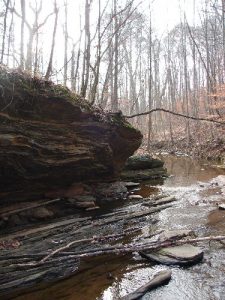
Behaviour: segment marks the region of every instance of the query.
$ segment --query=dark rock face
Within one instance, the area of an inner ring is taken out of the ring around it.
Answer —
[[[161,177],[166,176],[166,169],[164,168],[153,168],[153,169],[135,170],[124,170],[121,175],[121,179],[126,180],[133,180],[140,181],[144,180],[161,178]]]
[[[115,181],[117,182],[109,183],[100,183],[96,185],[95,190],[95,194],[99,201],[108,201],[125,199],[126,198],[128,193],[128,189],[127,188],[123,182]]]
[[[166,175],[166,170],[167,169],[163,168],[164,162],[158,159],[154,158],[153,158],[149,155],[135,155],[130,157],[129,157],[126,162],[125,167],[121,174],[121,179],[123,180],[140,181],[144,180],[161,178]]]
[[[164,162],[158,159],[153,158],[149,155],[145,154],[147,155],[135,155],[128,158],[125,165],[125,169],[128,170],[143,170],[148,169],[159,168],[163,167],[164,163]]]
[[[0,68],[0,80],[1,84],[0,103],[0,201],[9,199],[13,201],[37,198],[49,192],[69,187],[75,182],[108,181],[117,177],[126,160],[140,145],[142,138],[141,133],[135,129],[119,115],[113,114],[106,114],[99,110],[91,108],[88,102],[71,93],[67,88],[55,85],[51,83],[30,77],[26,75]]]

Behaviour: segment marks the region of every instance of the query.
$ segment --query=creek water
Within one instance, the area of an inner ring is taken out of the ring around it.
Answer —
[[[217,242],[198,244],[204,251],[204,258],[202,262],[194,266],[186,268],[172,266],[168,267],[151,263],[140,257],[136,254],[119,256],[107,256],[88,259],[82,262],[79,272],[71,277],[52,284],[41,285],[26,291],[19,295],[13,295],[11,299],[42,300],[56,299],[73,300],[115,300],[146,283],[157,270],[168,268],[172,270],[172,278],[169,283],[146,294],[141,299],[146,300],[150,299],[159,300],[202,300],[225,299],[225,246]],[[192,229],[198,236],[225,235],[225,210],[219,210],[215,204],[225,201],[225,175],[225,170],[214,167],[208,163],[196,161],[187,157],[180,157],[164,156],[165,165],[170,175],[163,183],[155,182],[154,188],[151,183],[142,184],[140,193],[145,197],[155,194],[162,193],[176,196],[177,200],[172,206],[150,217],[146,217],[142,222],[143,230],[149,233],[153,233],[163,229]],[[124,202],[110,209],[115,211],[131,204]]]

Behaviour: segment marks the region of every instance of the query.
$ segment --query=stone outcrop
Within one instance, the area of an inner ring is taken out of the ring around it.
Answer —
[[[163,168],[164,162],[159,159],[155,158],[150,157],[152,156],[145,154],[147,155],[135,155],[128,158],[125,165],[124,169],[121,174],[121,179],[123,180],[127,180],[131,181],[134,180],[138,181],[156,179],[164,177],[167,173],[165,168]]]
[[[48,193],[57,193],[61,189],[66,189],[77,182],[109,181],[115,179],[123,167],[126,160],[140,145],[142,138],[141,133],[135,129],[119,114],[105,113],[99,109],[91,107],[87,101],[70,92],[67,88],[14,71],[9,71],[1,66],[0,71],[0,151],[0,196],[1,204],[5,200],[15,201],[43,197]]]

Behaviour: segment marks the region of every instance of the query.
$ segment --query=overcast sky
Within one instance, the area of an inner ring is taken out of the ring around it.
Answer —
[[[183,11],[185,11],[188,21],[192,25],[194,17],[194,6],[196,6],[195,21],[198,23],[199,12],[202,0],[134,0],[134,6],[138,6],[138,11],[149,16],[149,4],[151,8],[152,26],[155,34],[160,35],[165,34],[177,24],[178,24],[183,16]],[[82,20],[82,29],[84,22],[84,16],[85,0],[68,0],[68,26],[69,36],[73,37],[73,42],[75,42],[79,39],[80,29],[80,15]],[[57,3],[60,8],[55,54],[55,60],[57,64],[56,68],[58,69],[63,66],[63,44],[64,46],[63,35],[64,9],[64,0],[57,0]],[[40,31],[42,37],[39,41],[43,44],[38,46],[43,47],[46,54],[44,58],[46,64],[49,58],[48,52],[50,51],[54,20],[54,16],[51,16],[45,26]],[[41,23],[48,14],[53,11],[53,0],[43,0],[43,9],[41,13],[39,22]],[[91,10],[91,19],[96,21],[98,13],[98,0],[93,0]],[[29,23],[32,24],[34,20],[34,16],[27,4],[27,16],[29,19]],[[123,8],[126,4],[128,0],[118,0],[118,5]],[[101,0],[102,10],[104,7],[106,2],[109,1],[109,9],[111,6],[111,2],[114,0]],[[20,20],[18,20],[17,33],[18,37],[20,34]],[[20,12],[20,1],[15,1],[17,9]],[[31,0],[26,3],[30,3],[35,5],[35,0]],[[96,28],[94,23],[91,28]],[[69,43],[73,43],[71,39]]]
[[[155,29],[161,33],[171,29],[180,21],[181,13],[182,10],[185,10],[188,20],[191,24],[193,22],[194,8],[194,2],[196,7],[196,13],[195,15],[197,21],[198,17],[198,9],[201,9],[200,5],[201,5],[202,0],[135,0],[134,4],[135,6],[139,4],[138,8],[140,12],[144,13],[148,13],[149,9],[149,4],[151,5],[152,15],[152,22]],[[70,31],[73,31],[79,35],[79,26],[80,14],[84,17],[84,8],[85,0],[68,0],[69,11],[68,12]],[[98,4],[98,0],[93,0],[92,5],[92,16],[97,18]],[[52,11],[52,1],[47,0],[42,2],[46,12]],[[64,0],[57,0],[58,5],[61,7],[61,15],[63,14],[63,10]],[[124,7],[128,0],[118,0],[118,5]],[[102,8],[104,7],[104,3],[108,0],[102,0]],[[32,2],[36,2],[33,0],[29,1]],[[109,0],[109,4],[112,0]],[[33,17],[31,14],[31,20]]]

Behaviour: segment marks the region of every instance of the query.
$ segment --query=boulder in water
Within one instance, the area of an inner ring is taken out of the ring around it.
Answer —
[[[166,169],[161,167],[162,168],[158,168],[139,170],[123,170],[121,174],[121,179],[126,180],[133,180],[140,181],[144,180],[161,178],[164,176],[166,176]]]
[[[159,159],[154,158],[147,154],[145,155],[134,155],[128,158],[125,165],[125,169],[128,170],[140,170],[148,169],[159,168],[163,167],[164,163],[164,162]]]

